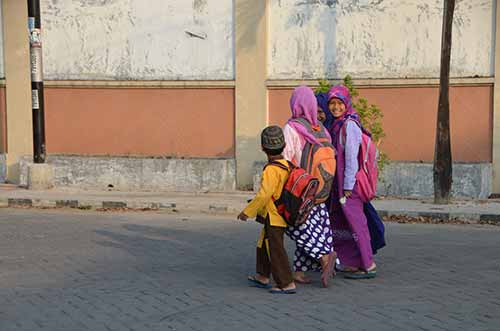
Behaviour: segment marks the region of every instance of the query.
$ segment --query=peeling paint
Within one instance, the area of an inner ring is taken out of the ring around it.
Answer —
[[[271,79],[313,79],[323,77],[337,78],[349,74],[359,78],[370,78],[439,77],[441,34],[443,4],[441,0],[270,0],[270,39],[268,73]],[[454,21],[451,72],[452,77],[487,76],[493,75],[494,41],[494,0],[457,0]]]
[[[270,0],[270,39],[268,71],[271,79],[290,79],[297,77],[306,79],[323,76],[326,72],[337,73],[335,47],[327,47],[336,44],[336,33],[335,29],[337,13],[337,1],[315,0]]]
[[[3,7],[2,0],[0,0],[0,79],[1,79],[5,78],[4,67],[4,61],[3,42],[3,18],[2,9]]]
[[[208,1],[204,0],[150,0],[146,2],[142,0],[76,0],[72,1],[48,0],[41,2],[44,33],[44,78],[49,79],[66,80],[70,79],[127,80],[205,80],[234,79],[233,54],[233,0]]]

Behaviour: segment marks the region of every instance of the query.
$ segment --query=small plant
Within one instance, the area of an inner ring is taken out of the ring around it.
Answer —
[[[347,75],[343,80],[343,84],[349,89],[352,98],[353,106],[360,116],[362,125],[372,134],[372,140],[379,146],[385,136],[385,134],[382,125],[383,114],[381,110],[377,105],[369,104],[367,98],[359,97],[359,93],[354,87],[351,76]],[[319,85],[314,92],[318,93],[326,93],[331,88],[332,84],[327,80],[322,80],[318,81]],[[379,161],[378,159],[379,174],[380,174],[389,161],[388,156],[380,150]]]

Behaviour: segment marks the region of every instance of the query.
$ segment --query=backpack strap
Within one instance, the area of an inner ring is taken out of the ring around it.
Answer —
[[[268,166],[275,166],[287,171],[289,173],[294,169],[297,167],[291,162],[287,160],[288,167],[284,165],[280,162],[276,161],[271,161],[267,163],[264,167],[264,171]],[[281,196],[277,199],[272,198],[272,200],[277,208],[282,202],[283,204],[281,197],[282,199],[282,195],[279,195]]]
[[[326,130],[322,123],[317,123],[320,128],[320,130],[318,131],[313,129],[311,123],[310,123],[304,118],[296,118],[291,121],[296,122],[301,124],[306,128],[308,132],[312,134],[318,141],[323,142],[329,141],[328,137],[326,133]]]
[[[350,121],[356,123],[363,133],[364,133],[364,129],[361,124],[357,121],[349,118],[347,118],[345,122],[342,125],[341,132],[339,139],[341,146],[345,147],[345,143],[347,139],[346,134],[347,136],[347,123]]]

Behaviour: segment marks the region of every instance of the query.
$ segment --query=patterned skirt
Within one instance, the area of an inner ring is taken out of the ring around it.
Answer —
[[[333,246],[333,235],[330,223],[328,210],[326,204],[322,203],[314,207],[309,216],[306,222],[298,226],[292,227],[288,227],[286,233],[296,244],[296,250],[294,256],[294,267],[295,271],[319,271],[321,267],[319,259],[324,255],[326,255],[334,251]]]

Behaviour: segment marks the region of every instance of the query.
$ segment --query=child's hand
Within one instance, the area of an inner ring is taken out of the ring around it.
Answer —
[[[248,216],[243,212],[242,212],[238,215],[237,219],[242,221],[246,221],[248,220]]]

